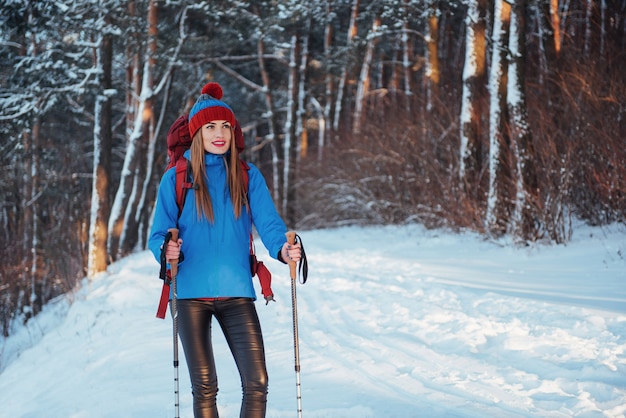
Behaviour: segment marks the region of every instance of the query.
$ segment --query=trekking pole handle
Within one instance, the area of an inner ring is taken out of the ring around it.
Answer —
[[[295,261],[290,260],[288,263],[289,265],[291,278],[294,279],[297,277],[296,274],[296,270],[297,266]],[[296,236],[296,232],[294,231],[290,231],[286,233],[287,242],[291,245],[295,244]]]
[[[170,259],[172,260],[167,260],[170,264],[170,268],[172,277],[176,277],[177,275],[177,269],[178,259]],[[171,240],[172,240],[177,242],[179,237],[179,230],[176,228],[171,228],[167,231],[171,233]]]

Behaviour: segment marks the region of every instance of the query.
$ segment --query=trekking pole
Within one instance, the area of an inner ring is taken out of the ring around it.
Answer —
[[[296,262],[292,261],[289,261],[290,274],[291,280],[292,305],[293,323],[294,347],[295,367],[296,377],[297,407],[298,417],[301,418],[302,416],[301,389],[300,374],[299,343],[297,309],[296,288]],[[286,235],[288,243],[292,245],[295,244],[296,236],[296,231],[288,231]]]
[[[178,259],[172,259],[167,261],[170,263],[172,296],[171,303],[173,323],[173,363],[175,371],[175,375],[174,379],[175,385],[175,417],[180,418],[179,403],[179,375],[178,368],[179,364],[178,347],[178,321],[177,298],[177,271]],[[171,239],[178,242],[178,229],[172,228],[167,231],[171,233]]]

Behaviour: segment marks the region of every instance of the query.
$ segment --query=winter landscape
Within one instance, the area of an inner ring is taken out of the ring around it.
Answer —
[[[309,282],[297,287],[299,321],[303,416],[320,418],[497,417],[625,417],[626,411],[626,228],[622,225],[600,228],[578,225],[569,244],[517,246],[508,241],[488,241],[473,233],[456,233],[411,226],[355,227],[300,232],[309,260]],[[174,417],[174,368],[172,362],[172,321],[154,318],[161,286],[157,264],[148,252],[139,252],[118,262],[67,297],[53,301],[42,314],[1,342],[0,375],[1,417],[19,418]],[[267,417],[296,417],[296,399],[289,269],[268,257],[259,241],[257,248],[272,272],[277,303],[256,302],[265,336],[270,384]],[[220,383],[219,406],[222,417],[237,417],[240,399],[239,378],[217,326],[215,336]],[[180,349],[181,417],[191,417],[192,402],[186,366]]]

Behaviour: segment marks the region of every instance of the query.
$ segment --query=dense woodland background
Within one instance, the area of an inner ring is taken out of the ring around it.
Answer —
[[[259,166],[288,225],[301,230],[351,224],[423,223],[427,226],[477,230],[489,237],[511,236],[521,244],[538,241],[567,243],[574,218],[598,225],[626,221],[626,3],[622,0],[405,0],[251,1],[62,0],[52,1],[0,0],[0,203],[0,232],[5,244],[0,247],[0,321],[7,336],[13,319],[28,320],[49,300],[74,288],[78,279],[104,271],[109,263],[144,247],[159,179],[167,162],[165,137],[170,124],[191,106],[206,81],[219,81],[247,136],[245,158]]]

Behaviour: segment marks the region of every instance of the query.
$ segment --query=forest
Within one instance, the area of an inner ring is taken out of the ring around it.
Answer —
[[[71,292],[82,279],[105,271],[109,264],[145,246],[160,177],[167,164],[166,133],[176,118],[189,110],[206,82],[218,81],[224,89],[224,101],[233,108],[246,137],[245,159],[261,168],[279,211],[289,227],[304,230],[350,225],[419,223],[431,228],[478,231],[488,239],[511,237],[517,245],[568,243],[574,219],[598,226],[626,220],[626,2],[620,0],[292,0],[274,1],[108,0],[0,0],[0,176],[0,231],[6,243],[0,249],[0,319],[4,336],[10,335],[11,324],[26,322],[53,298]]]

